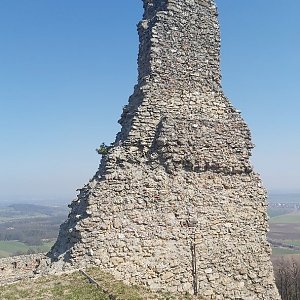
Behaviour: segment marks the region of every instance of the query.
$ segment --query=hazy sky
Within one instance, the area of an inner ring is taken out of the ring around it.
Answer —
[[[111,143],[119,129],[117,121],[136,81],[138,40],[136,26],[142,15],[142,0],[117,0],[113,1],[95,0],[0,0],[0,105],[1,109],[0,128],[0,201],[13,200],[71,201],[76,195],[76,190],[91,178],[97,169],[100,157],[94,150],[102,142]],[[300,17],[300,0],[254,0],[250,1],[218,0],[222,35],[222,63],[223,85],[226,94],[242,114],[252,130],[255,147],[252,162],[270,191],[300,191],[300,177],[297,172],[300,167],[299,72],[300,68]]]

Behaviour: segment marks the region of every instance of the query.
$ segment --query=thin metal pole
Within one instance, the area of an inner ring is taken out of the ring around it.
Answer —
[[[195,231],[193,234],[193,238],[191,242],[191,246],[192,260],[192,267],[193,285],[194,295],[198,295],[198,286],[197,269],[197,264],[196,247],[196,242]]]

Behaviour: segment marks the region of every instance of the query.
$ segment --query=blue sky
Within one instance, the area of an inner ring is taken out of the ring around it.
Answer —
[[[89,1],[75,0],[1,0],[0,5],[0,105],[1,109],[0,128],[0,167],[0,200],[29,201],[69,201],[76,196],[76,190],[91,178],[97,169],[100,158],[94,150],[102,142],[111,143],[119,129],[117,121],[121,113],[122,106],[126,104],[136,82],[138,39],[135,26],[142,16],[142,4],[140,0]],[[269,191],[300,192],[300,178],[297,174],[300,164],[300,123],[298,115],[300,110],[298,87],[300,63],[300,20],[298,16],[300,2],[295,0],[254,0],[250,1],[218,0],[222,35],[222,70],[224,91],[236,107],[240,109],[252,132],[255,147],[252,161]]]

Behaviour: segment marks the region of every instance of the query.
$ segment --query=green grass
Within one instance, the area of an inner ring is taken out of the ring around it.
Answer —
[[[31,250],[41,252],[46,252],[50,249],[53,244],[53,241],[44,243],[42,245],[38,246],[30,246],[18,241],[0,241],[0,258],[7,257],[13,255],[13,254],[19,252],[26,253]]]
[[[271,217],[269,221],[272,225],[272,223],[277,224],[277,223],[284,224],[293,224],[300,223],[300,214],[287,214],[285,215],[277,216],[272,218]]]
[[[294,254],[300,254],[300,251],[295,250],[291,249],[279,248],[275,247],[277,248],[272,248],[272,255],[279,255]]]
[[[1,251],[10,252],[14,252],[19,250],[22,251],[28,250],[29,247],[24,244],[24,243],[17,241],[0,241],[0,247]]]
[[[86,277],[79,272],[75,272],[71,274],[65,274],[58,276],[49,276],[40,278],[33,280],[26,280],[10,285],[0,287],[1,300],[15,300],[19,299],[28,300],[81,300],[107,300],[111,299],[126,300],[141,300],[145,299],[150,300],[174,300],[176,299],[181,300],[202,299],[201,297],[195,298],[189,295],[183,295],[164,293],[154,293],[144,287],[132,286],[128,286],[121,282],[116,280],[110,275],[103,272],[97,268],[88,269],[87,273],[95,279],[101,287],[99,288],[95,285],[89,283]]]
[[[286,244],[294,245],[295,246],[299,246],[300,248],[300,240],[284,240],[282,241]]]
[[[34,281],[27,280],[19,283],[7,286],[1,287],[0,288],[1,299],[6,300],[27,299],[44,300],[49,299],[57,300],[62,299],[67,300],[76,299],[80,300],[89,299],[105,300],[109,299],[104,293],[93,285],[87,283],[83,276],[78,273],[70,275],[62,275],[58,277],[52,276],[38,279]]]

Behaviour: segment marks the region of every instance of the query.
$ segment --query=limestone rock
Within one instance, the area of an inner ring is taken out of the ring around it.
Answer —
[[[218,299],[280,299],[275,286],[266,233],[268,228],[266,210],[266,193],[259,177],[253,170],[249,160],[253,146],[248,128],[240,114],[223,94],[221,86],[220,61],[220,34],[216,8],[214,0],[144,0],[144,16],[138,27],[140,42],[138,62],[139,66],[138,82],[119,120],[122,127],[113,145],[103,157],[98,171],[90,182],[81,189],[77,199],[71,203],[69,217],[61,226],[58,240],[48,255],[51,261],[45,268],[49,270],[67,270],[94,264],[113,274],[119,279],[135,284],[144,284],[153,289],[192,293],[197,286],[200,295]],[[197,267],[197,274],[193,273],[192,266]]]
[[[145,13],[138,27],[140,42],[138,83],[119,121],[122,128],[108,154],[103,157],[99,170],[95,176],[81,191],[76,202],[71,205],[72,210],[68,220],[61,226],[60,235],[50,254],[58,253],[59,260],[64,259],[67,264],[79,265],[95,262],[103,268],[124,280],[158,289],[193,293],[195,286],[192,269],[192,255],[197,269],[199,294],[222,299],[279,299],[272,274],[269,245],[266,240],[267,223],[266,208],[266,194],[259,177],[253,170],[249,160],[253,146],[248,128],[240,114],[223,94],[221,87],[220,60],[220,35],[215,3],[211,0],[144,0]],[[105,249],[106,255],[101,254],[96,249]],[[196,242],[193,252],[191,245]],[[91,248],[94,255],[89,255]]]

